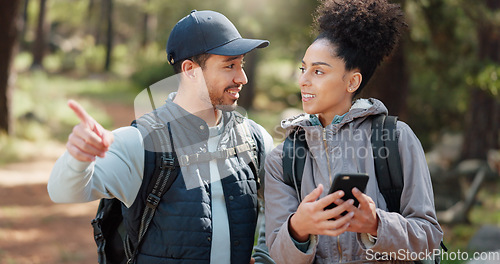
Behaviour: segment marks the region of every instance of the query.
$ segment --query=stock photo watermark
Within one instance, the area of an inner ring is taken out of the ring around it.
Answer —
[[[372,160],[374,156],[385,158],[389,156],[389,149],[383,146],[375,148],[369,143],[374,137],[380,141],[397,141],[399,132],[395,129],[391,130],[385,128],[373,130],[378,134],[372,135],[372,129],[349,126],[348,128],[337,133],[326,132],[322,129],[309,129],[307,136],[314,140],[319,139],[329,144],[312,145],[303,151],[293,152],[294,158],[304,158],[299,155],[311,155],[315,158],[323,158],[322,156],[335,160],[348,160],[360,167],[359,163],[367,159]],[[201,172],[208,170],[206,161],[215,160],[224,168],[235,168],[242,169],[247,167],[254,159],[254,149],[229,144],[225,145],[214,151],[208,151],[207,143],[203,137],[178,137],[185,134],[182,130],[176,131],[181,125],[172,125],[173,149],[179,158],[182,174],[188,189],[195,188],[205,184],[208,179],[203,179]],[[177,93],[181,77],[177,74],[160,81],[145,89],[137,95],[134,101],[135,116],[137,120],[143,120],[144,115],[149,115],[149,121],[138,121],[138,125],[144,123],[144,127],[150,127],[155,130],[161,129],[165,135],[170,134],[164,124],[170,123],[177,124],[188,122],[190,113],[182,110],[169,115],[154,110],[165,106],[165,99],[173,101]],[[205,111],[213,111],[215,105],[210,100],[207,88],[200,90],[203,103],[196,109],[201,112]],[[245,109],[236,105],[223,105],[222,103],[215,108],[221,112],[238,112],[241,117],[248,117]],[[282,141],[289,135],[282,128],[274,127],[275,140]],[[220,169],[221,179],[235,173],[232,169]],[[157,151],[154,144],[144,144],[146,150],[153,152]],[[144,138],[150,137],[155,138],[156,133],[148,133],[143,135]],[[245,137],[239,140],[252,143],[251,137]],[[231,154],[233,149],[241,150],[236,153]],[[224,139],[225,133],[220,136]],[[249,133],[238,133],[244,135]]]
[[[449,251],[447,252],[442,249],[436,249],[431,251],[427,250],[420,252],[412,252],[406,249],[401,249],[396,252],[375,252],[371,249],[367,249],[365,253],[366,253],[366,260],[371,261],[387,261],[396,259],[413,261],[418,260],[433,260],[438,258],[444,261],[500,261],[500,251],[492,252],[470,252],[458,250],[456,251]]]

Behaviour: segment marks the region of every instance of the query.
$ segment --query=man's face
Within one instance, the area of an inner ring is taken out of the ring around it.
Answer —
[[[247,78],[243,68],[243,61],[244,55],[234,56],[211,55],[207,60],[203,69],[203,74],[207,87],[209,96],[211,103],[215,108],[227,110],[234,110],[237,105],[237,100],[243,85],[247,83]]]

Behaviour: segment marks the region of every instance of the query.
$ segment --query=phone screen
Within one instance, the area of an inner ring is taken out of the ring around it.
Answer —
[[[364,173],[340,173],[335,176],[334,181],[329,191],[329,194],[341,190],[346,194],[341,198],[345,201],[352,199],[354,200],[354,205],[356,208],[359,204],[359,202],[352,193],[352,189],[355,187],[364,193],[369,178],[368,174]],[[325,206],[325,210],[334,208],[334,207],[338,206],[334,203],[333,203],[326,207]],[[347,211],[345,211],[341,214],[343,215],[347,214]]]

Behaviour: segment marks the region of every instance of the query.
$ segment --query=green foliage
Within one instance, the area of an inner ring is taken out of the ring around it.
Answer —
[[[77,98],[95,119],[106,127],[111,127],[111,121],[101,108],[95,106],[94,101],[131,104],[137,92],[174,73],[167,63],[164,48],[170,31],[177,21],[194,9],[209,9],[222,12],[236,25],[243,37],[270,39],[271,44],[268,48],[256,51],[261,56],[257,68],[255,110],[248,115],[262,125],[276,138],[282,139],[279,124],[283,110],[289,107],[301,108],[300,91],[297,83],[298,67],[305,50],[315,37],[311,24],[313,20],[312,14],[318,4],[318,0],[229,0],[202,1],[198,0],[173,1],[155,0],[144,1],[114,0],[115,41],[111,74],[102,74],[105,52],[103,31],[105,27],[100,1],[94,1],[94,6],[89,10],[88,1],[80,0],[48,0],[48,18],[51,28],[48,38],[52,48],[43,63],[49,73],[27,72],[32,59],[29,51],[18,53],[14,67],[19,72],[12,104],[16,133],[14,137],[0,135],[1,163],[29,158],[26,153],[39,150],[42,142],[57,139],[64,142],[78,120],[66,104],[68,98]],[[500,12],[493,12],[484,6],[484,1],[456,0],[399,0],[404,6],[409,27],[408,38],[404,42],[411,89],[407,101],[410,114],[410,124],[428,150],[440,133],[447,130],[464,131],[464,120],[469,104],[469,90],[477,86],[499,98],[500,66],[485,58],[479,59],[478,29],[485,20],[497,26],[500,22]],[[471,236],[484,223],[500,225],[500,199],[498,189],[480,193],[482,205],[474,207],[471,213],[471,224],[446,227],[445,241],[451,250],[465,250]],[[29,1],[28,16],[28,31],[24,42],[31,43],[34,37],[39,1]],[[143,20],[145,12],[151,17],[149,44],[142,46]],[[79,259],[74,253],[60,252],[60,259],[70,261]],[[0,261],[4,254],[0,249]]]
[[[129,77],[133,84],[129,85],[142,89],[172,74],[171,67],[167,64],[164,49],[170,31],[177,21],[194,9],[202,10],[209,9],[222,12],[234,23],[244,37],[267,38],[272,43],[268,48],[257,51],[260,56],[255,83],[257,89],[255,109],[266,111],[282,111],[287,107],[301,107],[295,65],[298,65],[308,45],[313,41],[315,34],[312,29],[313,15],[319,0],[282,0],[268,1],[262,0],[204,1],[196,0],[174,1],[150,0],[146,1],[114,0],[114,43],[112,72],[125,80]],[[451,0],[398,0],[405,10],[409,33],[405,43],[406,57],[411,89],[407,100],[410,124],[427,149],[433,144],[433,139],[444,130],[461,131],[465,129],[463,121],[469,105],[468,93],[471,87],[479,87],[498,97],[498,66],[483,58],[479,61],[478,30],[481,25],[498,25],[500,21],[500,12],[490,10],[483,1]],[[102,2],[93,0],[93,6],[89,6],[90,1],[80,0],[69,1],[55,0],[47,2],[48,20],[52,26],[49,40],[52,46],[52,52],[45,59],[44,63],[49,72],[63,72],[85,76],[103,71],[105,49],[102,44],[105,39],[105,21]],[[39,3],[30,0],[28,11],[29,22],[27,43],[33,40]],[[143,22],[145,13],[149,15],[149,43],[142,47],[144,29]],[[24,70],[30,63],[26,54],[22,52]]]
[[[410,74],[410,93],[407,100],[409,111],[411,117],[409,123],[422,142],[425,149],[429,149],[438,135],[444,131],[462,131],[465,125],[463,121],[469,104],[469,85],[465,80],[465,76],[474,71],[477,64],[477,39],[473,37],[476,33],[476,26],[459,3],[453,0],[438,1],[433,0],[425,1],[406,1],[406,15],[409,26],[409,37],[406,41],[408,70]]]
[[[135,65],[135,72],[131,75],[131,79],[137,87],[141,90],[167,77],[174,75],[173,69],[171,65],[167,63],[166,58],[166,54],[164,50],[159,48],[159,45],[155,44],[152,44],[139,51],[135,57],[136,60]]]
[[[470,223],[451,226],[444,226],[445,235],[444,240],[450,252],[456,252],[459,250],[462,252],[468,252],[468,244],[473,235],[484,225],[493,225],[500,226],[500,183],[497,181],[489,181],[479,192],[477,200],[480,201],[471,210],[469,214],[470,218]],[[444,261],[443,264],[450,263],[463,263],[459,261]],[[470,252],[469,256],[472,256],[472,252]]]
[[[476,86],[488,92],[494,96],[500,99],[500,65],[498,64],[491,63],[484,66],[482,70],[475,76],[471,75],[467,78],[467,84],[471,86]]]
[[[17,86],[13,98],[14,136],[0,135],[0,149],[2,149],[0,163],[8,163],[33,157],[39,151],[47,147],[54,138],[63,142],[67,140],[67,136],[71,133],[72,127],[80,121],[66,104],[69,98],[77,99],[89,113],[93,117],[106,128],[111,128],[112,124],[106,112],[96,106],[91,100],[96,98],[101,102],[116,102],[132,104],[137,89],[124,81],[114,80],[110,77],[89,79],[77,79],[56,75],[51,75],[37,70],[37,72],[27,72],[19,74],[16,82]]]
[[[161,63],[144,63],[143,65],[139,65],[139,69],[131,76],[131,80],[135,83],[138,88],[143,89],[169,76],[173,75],[172,66],[165,62]]]
[[[61,30],[70,30],[71,27],[80,27],[82,21],[85,21],[87,13],[88,1],[82,0],[74,0],[70,1],[62,0],[52,0],[47,2],[47,7],[46,7],[49,12],[47,12],[47,21],[54,21],[56,25],[61,27],[60,31]],[[39,3],[36,1],[29,1],[31,2],[35,2],[37,6],[36,8],[38,12]],[[37,17],[33,13],[33,17]]]
[[[75,68],[85,72],[103,72],[104,64],[106,53],[105,47],[102,45],[97,46],[90,46],[82,50],[82,51],[75,59]]]
[[[84,254],[80,252],[76,251],[70,251],[63,249],[61,249],[60,252],[60,259],[61,263],[71,263],[80,262],[84,260],[85,258]]]
[[[99,89],[93,87],[100,86],[100,90],[104,89],[105,84],[97,81],[91,82],[67,79],[60,76],[51,76],[41,72],[36,72],[32,73],[21,74],[17,80],[18,88],[13,98],[13,115],[16,121],[16,134],[18,138],[33,141],[37,141],[46,140],[51,137],[65,139],[69,133],[71,127],[79,121],[67,106],[68,96],[78,94],[88,90]],[[90,108],[89,112],[104,125],[110,125],[110,120],[100,111],[96,111]],[[87,104],[84,100],[82,103]]]
[[[18,54],[17,55],[14,60],[12,66],[15,70],[20,72],[27,71],[32,63],[32,56],[30,53],[26,52],[22,52]]]
[[[0,164],[1,165],[13,162],[19,160],[19,155],[20,155],[17,150],[16,152],[16,143],[14,139],[10,139],[9,136],[4,133],[0,133],[0,148],[2,151],[1,155]]]
[[[172,74],[171,67],[167,64],[164,49],[170,31],[177,21],[194,9],[202,10],[209,9],[222,12],[233,22],[243,36],[269,39],[272,43],[268,48],[257,51],[260,56],[255,83],[257,90],[255,108],[266,111],[282,111],[287,107],[301,107],[296,69],[307,47],[316,37],[312,27],[313,14],[319,2],[315,0],[278,0],[269,2],[264,0],[204,1],[197,0],[173,1],[151,0],[147,1],[115,0],[114,28],[115,32],[115,47],[113,51],[112,72],[125,79],[129,77],[135,87],[142,89]],[[433,138],[444,130],[459,131],[464,129],[464,118],[469,104],[468,91],[474,85],[498,95],[498,82],[493,79],[498,70],[477,60],[478,55],[477,30],[480,19],[497,21],[500,13],[488,11],[484,4],[476,1],[453,0],[397,1],[404,6],[409,27],[409,36],[406,42],[407,60],[411,89],[407,100],[410,115],[409,122],[427,149],[433,144]],[[86,0],[70,1],[56,0],[49,3],[49,18],[52,24],[51,42],[57,46],[57,50],[46,58],[44,63],[51,72],[75,72],[81,75],[103,71],[105,48],[96,42],[100,32],[101,44],[104,39],[103,30],[105,25],[102,10],[102,5],[98,0],[90,9]],[[146,12],[150,18],[149,44],[142,46],[143,20]],[[30,16],[32,21],[36,16],[37,4],[30,2]]]
[[[487,224],[496,225],[500,226],[500,182],[496,181],[492,182],[488,182],[478,195],[478,200],[482,202],[480,205],[475,207],[470,214],[472,223],[481,224]]]
[[[280,111],[287,107],[296,107],[301,108],[300,93],[300,89],[297,82],[298,81],[299,65],[296,61],[289,59],[275,59],[261,62],[258,69],[259,82],[260,92],[266,95],[256,99],[256,108],[276,111]],[[270,102],[274,102],[271,105]]]
[[[283,139],[283,132],[280,127],[281,117],[279,112],[266,110],[262,110],[258,111],[253,111],[248,113],[248,117],[262,126],[268,131],[275,140],[279,140]],[[282,143],[280,142],[276,142],[277,144]]]

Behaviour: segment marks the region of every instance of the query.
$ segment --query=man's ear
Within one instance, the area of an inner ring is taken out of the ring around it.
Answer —
[[[196,79],[196,73],[195,68],[199,67],[198,64],[197,64],[191,60],[184,60],[182,63],[181,68],[183,76],[184,76],[189,79],[193,79],[192,80]]]
[[[362,74],[358,71],[356,70],[352,72],[350,77],[349,80],[347,91],[350,93],[354,93],[359,88],[362,81]]]

